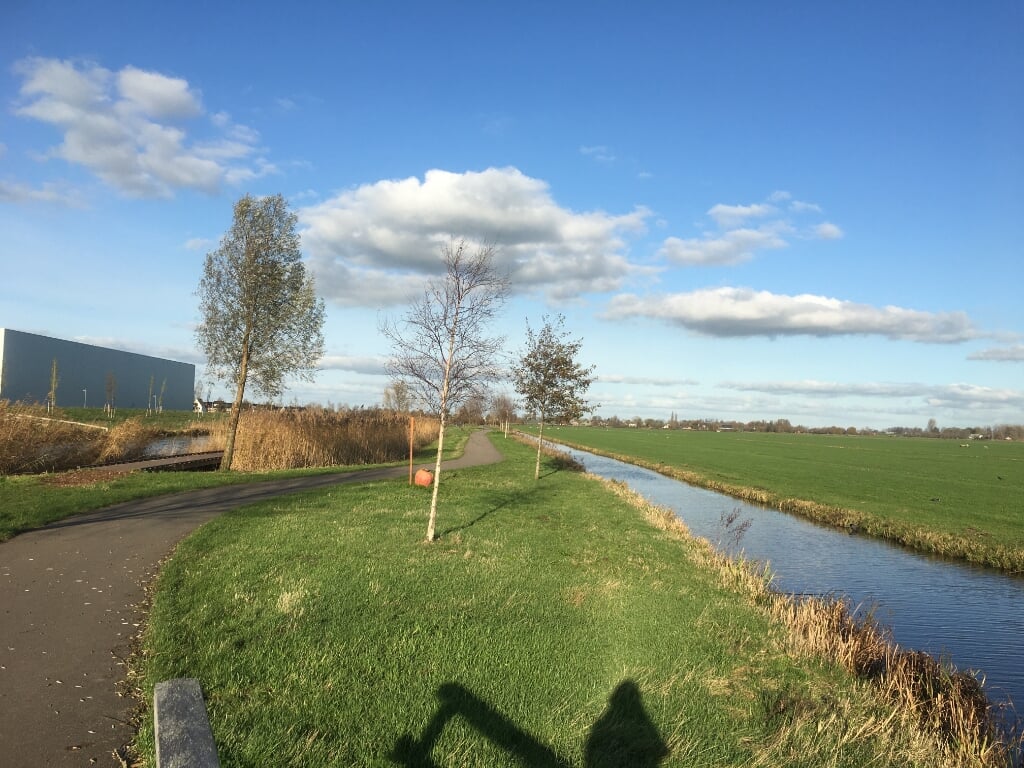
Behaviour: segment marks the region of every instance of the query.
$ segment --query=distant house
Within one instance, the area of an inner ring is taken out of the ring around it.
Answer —
[[[195,366],[191,364],[4,328],[0,328],[0,398],[13,402],[46,403],[51,389],[51,377],[56,363],[57,384],[55,405],[61,407],[85,406],[101,407],[113,400],[114,407],[137,408],[161,407],[167,410],[190,410],[194,402]]]

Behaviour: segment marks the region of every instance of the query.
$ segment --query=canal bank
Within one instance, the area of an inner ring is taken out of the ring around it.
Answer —
[[[770,565],[775,590],[788,594],[845,597],[860,613],[869,612],[901,648],[921,650],[962,670],[971,670],[984,680],[986,693],[1008,723],[1018,719],[1011,703],[1024,701],[1024,601],[1024,578],[921,553],[880,540],[861,536],[683,483],[645,468],[573,448],[558,446],[596,476],[624,483],[653,503],[674,511],[693,533],[725,549],[742,550],[744,557]]]

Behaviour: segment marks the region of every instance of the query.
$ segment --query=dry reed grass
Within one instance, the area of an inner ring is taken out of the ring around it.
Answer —
[[[232,468],[241,471],[254,471],[385,463],[399,461],[409,455],[409,416],[386,410],[364,410],[334,411],[316,408],[301,410],[255,410],[242,412],[236,437]],[[414,449],[421,448],[437,439],[438,421],[425,417],[415,417]],[[226,418],[216,423],[212,432],[212,449],[223,448],[229,424]]]
[[[55,472],[117,461],[125,461],[139,458],[149,442],[157,436],[156,431],[143,425],[141,419],[130,419],[110,429],[80,424],[63,420],[59,411],[47,415],[45,407],[10,403],[0,400],[0,475]]]
[[[14,474],[53,471],[92,464],[99,454],[105,432],[60,420],[59,415],[47,416],[45,407],[29,406],[0,401],[0,474]]]
[[[105,433],[102,448],[98,457],[98,463],[109,463],[135,460],[143,455],[147,447],[158,434],[155,430],[144,425],[141,418],[132,418],[118,424]]]
[[[868,615],[857,620],[850,605],[840,598],[796,597],[773,594],[770,604],[770,613],[789,628],[789,636],[794,651],[826,658],[873,684],[881,699],[891,704],[901,725],[913,727],[942,757],[946,766],[1009,766],[1014,746],[1007,735],[998,733],[994,711],[985,694],[982,683],[973,675],[942,664],[925,652],[902,650]]]
[[[719,553],[707,540],[694,537],[672,511],[653,505],[623,483],[597,478],[619,496],[639,508],[652,525],[689,544],[688,551],[698,562],[719,572],[724,582],[764,609],[785,631],[791,653],[833,662],[871,684],[883,709],[879,715],[853,717],[846,702],[831,702],[826,711],[794,701],[777,700],[766,709],[784,709],[788,719],[755,765],[773,766],[782,755],[815,754],[828,733],[836,761],[824,765],[842,765],[843,747],[869,739],[889,751],[888,759],[910,765],[934,765],[952,768],[1006,768],[1024,748],[1024,735],[999,732],[996,714],[984,693],[983,684],[973,675],[945,666],[926,653],[900,649],[869,614],[859,617],[847,601],[833,597],[796,597],[771,591],[771,572],[749,562]]]

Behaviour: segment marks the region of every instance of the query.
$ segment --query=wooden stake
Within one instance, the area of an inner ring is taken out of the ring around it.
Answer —
[[[414,427],[414,416],[410,415],[409,440],[409,484],[413,485],[413,459]]]

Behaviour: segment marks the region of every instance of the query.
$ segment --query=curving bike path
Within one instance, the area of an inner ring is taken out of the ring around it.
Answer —
[[[277,496],[331,485],[408,477],[408,467],[395,467],[206,489],[124,503],[66,519],[0,544],[0,767],[9,768],[48,766],[121,766],[120,751],[135,735],[130,719],[138,703],[119,689],[125,680],[127,656],[143,621],[144,584],[154,576],[160,562],[181,539],[205,522],[230,509]],[[483,431],[471,434],[462,457],[443,463],[445,471],[496,462],[503,458]]]

